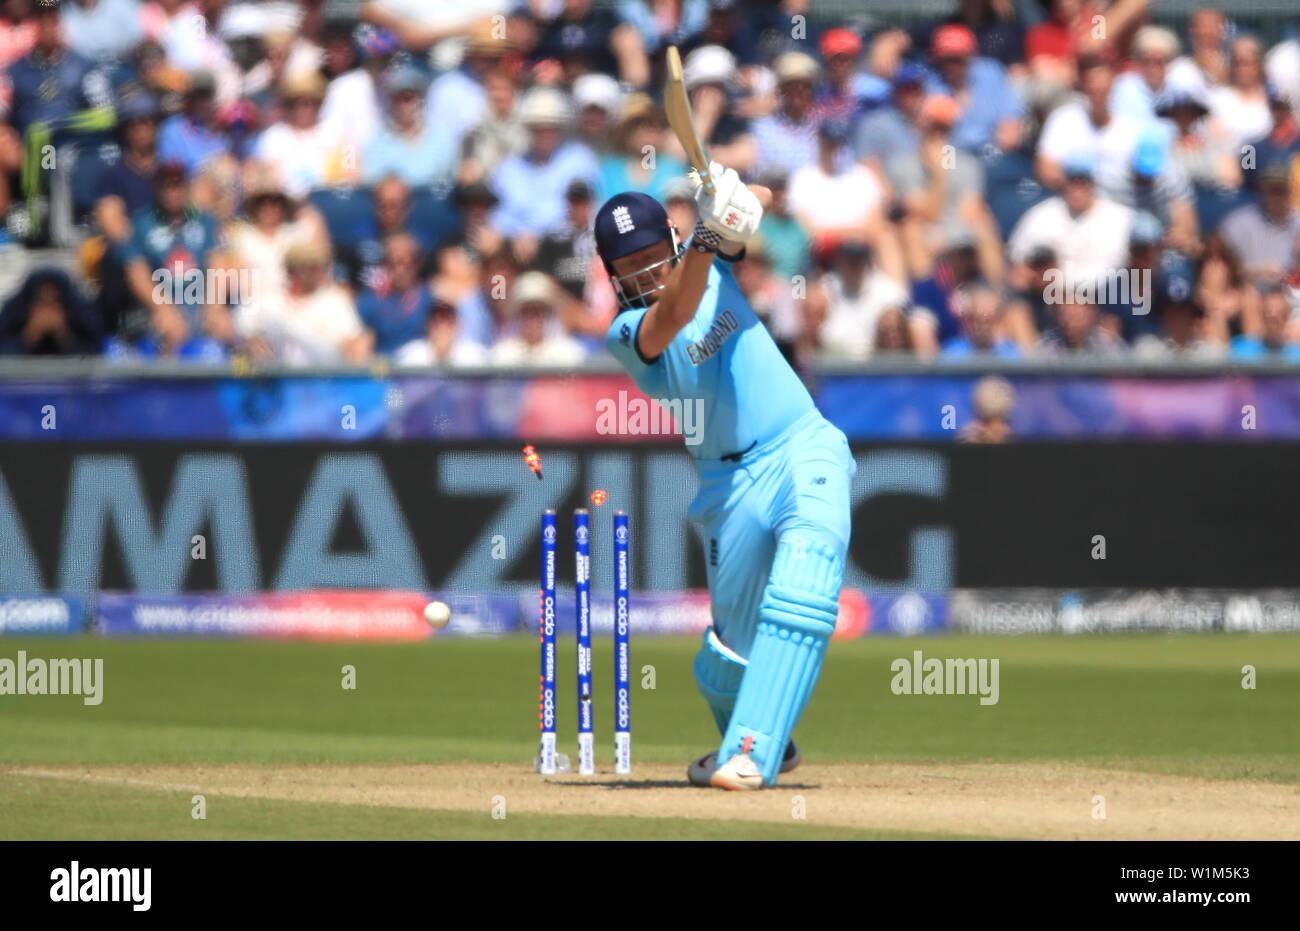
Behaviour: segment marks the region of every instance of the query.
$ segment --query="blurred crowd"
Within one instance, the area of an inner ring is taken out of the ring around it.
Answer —
[[[712,158],[773,190],[774,204],[735,270],[740,287],[794,361],[861,362],[883,352],[924,357],[1300,359],[1300,19],[1280,19],[1269,43],[1209,7],[1172,29],[1154,22],[1145,0],[956,0],[950,16],[902,28],[866,18],[829,19],[806,0],[0,0],[0,260],[49,243],[76,251],[75,274],[52,266],[29,269],[0,309],[0,353],[170,357],[215,363],[237,356],[307,365],[390,359],[394,364],[564,366],[598,355],[617,302],[592,245],[591,221],[604,197],[634,189],[662,199],[680,231],[694,227],[694,200],[684,155],[661,110],[665,50],[679,45],[697,126]]]

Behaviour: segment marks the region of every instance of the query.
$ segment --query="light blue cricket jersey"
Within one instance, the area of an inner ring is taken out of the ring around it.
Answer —
[[[703,402],[703,421],[698,444],[687,443],[687,449],[697,460],[717,460],[770,441],[815,407],[812,397],[784,357],[737,285],[729,261],[718,259],[709,272],[708,285],[693,319],[682,329],[659,357],[648,361],[638,351],[635,337],[647,309],[624,310],[615,317],[606,336],[606,345],[646,396],[657,401]]]

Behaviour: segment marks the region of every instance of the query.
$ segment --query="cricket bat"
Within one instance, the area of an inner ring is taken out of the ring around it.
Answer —
[[[692,167],[697,173],[705,190],[710,194],[715,193],[714,181],[709,171],[709,160],[694,123],[689,100],[683,77],[682,62],[676,45],[667,48],[667,76],[664,101],[665,111],[670,125],[681,144]]]

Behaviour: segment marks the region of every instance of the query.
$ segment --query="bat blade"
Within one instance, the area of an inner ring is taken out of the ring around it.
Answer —
[[[681,58],[676,46],[670,46],[667,51],[667,80],[665,85],[664,106],[668,121],[681,144],[691,165],[697,172],[706,191],[711,194],[715,191],[713,179],[709,170],[709,161],[693,119],[688,95],[684,82]]]

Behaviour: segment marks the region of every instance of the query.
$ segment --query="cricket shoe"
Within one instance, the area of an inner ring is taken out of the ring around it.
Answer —
[[[693,785],[700,787],[709,787],[714,784],[710,781],[717,768],[717,752],[713,751],[690,764],[687,771],[688,781]],[[779,771],[786,774],[799,766],[802,760],[801,752],[795,743],[791,741],[787,745]]]

